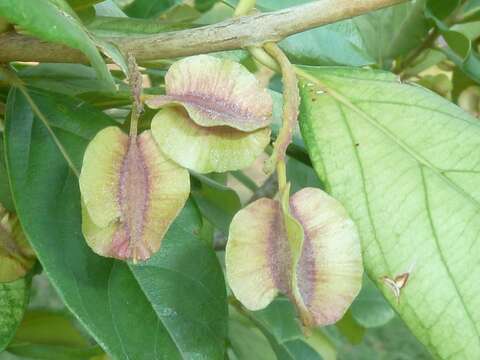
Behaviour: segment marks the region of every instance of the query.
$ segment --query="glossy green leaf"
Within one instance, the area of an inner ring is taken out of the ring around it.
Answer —
[[[475,81],[480,83],[480,56],[477,51],[474,50],[472,42],[468,38],[468,37],[461,33],[456,31],[444,31],[443,36],[449,46],[442,49],[442,50],[450,60],[456,64],[464,73]]]
[[[460,4],[460,0],[439,1],[433,0],[426,0],[426,13],[432,18],[436,20],[443,21],[449,17],[457,8]]]
[[[67,95],[78,96],[85,94],[95,93],[98,96],[118,97],[119,93],[101,92],[101,89],[105,89],[109,84],[105,81],[97,78],[94,70],[88,66],[77,64],[52,64],[44,63],[33,66],[26,67],[18,71],[18,76],[29,86]],[[125,85],[121,90],[120,94],[129,99],[130,93],[128,89]]]
[[[471,22],[453,25],[452,30],[457,31],[461,33],[466,36],[469,40],[473,41],[480,37],[480,21],[474,21],[476,22]],[[479,9],[480,11],[480,6]]]
[[[196,9],[202,12],[204,12],[211,9],[215,4],[218,0],[194,0],[194,4]]]
[[[363,326],[361,326],[353,316],[350,310],[345,313],[342,319],[335,324],[339,331],[347,340],[351,344],[355,345],[361,343],[364,337],[366,330]]]
[[[418,86],[400,83],[393,74],[362,69],[308,68],[312,85],[302,85],[301,128],[315,169],[331,194],[342,202],[356,222],[361,235],[364,261],[368,273],[415,335],[439,358],[459,359],[480,357],[480,284],[480,264],[477,257],[480,252],[480,196],[479,189],[480,123],[461,109],[444,99]],[[391,278],[413,269],[398,301],[380,279],[383,275]]]
[[[88,340],[80,334],[79,330],[73,327],[72,323],[60,314],[55,314],[51,313],[52,316],[45,316],[46,311],[40,316],[29,317],[30,312],[27,312],[23,321],[18,329],[14,339],[6,349],[6,353],[15,355],[14,359],[75,360],[93,359],[94,356],[101,356],[105,354],[99,345],[92,345],[90,340]],[[0,356],[1,360],[5,359]],[[62,316],[64,318],[59,321]]]
[[[46,0],[35,0],[35,6],[28,0],[0,0],[0,14],[14,23],[20,25],[34,35],[39,37],[44,40],[54,42],[58,42],[80,50],[88,57],[92,65],[95,69],[100,80],[105,81],[108,85],[108,90],[115,90],[113,80],[107,67],[95,44],[78,19],[71,15],[72,10],[67,3],[62,0],[56,0],[53,2]]]
[[[179,0],[133,0],[124,10],[128,16],[136,18],[150,18],[155,17],[167,10],[176,4],[180,2]]]
[[[154,34],[162,32],[186,29],[194,26],[186,22],[187,23],[174,23],[163,18],[157,19],[144,19],[115,17],[96,17],[93,21],[88,24],[88,28],[96,34],[104,36],[125,36],[137,34]]]
[[[307,187],[324,188],[317,175],[311,166],[306,165],[303,163],[292,157],[291,156],[288,160],[286,167],[287,173],[287,177],[291,183],[291,194],[295,193],[303,188]]]
[[[415,0],[366,14],[353,19],[358,30],[364,40],[365,46],[368,52],[376,61],[381,67],[387,67],[391,61],[400,56],[404,56],[420,44],[428,32],[429,27],[424,14],[425,0]]]
[[[384,325],[394,318],[395,314],[393,310],[379,291],[375,287],[371,280],[364,276],[364,280],[361,291],[353,303],[350,309],[353,317],[360,325],[366,328],[377,327]]]
[[[12,200],[10,186],[8,176],[6,169],[4,152],[3,133],[0,133],[0,205],[10,212],[14,211],[14,205]]]
[[[447,59],[445,54],[439,50],[435,49],[428,49],[421,53],[412,63],[408,68],[403,71],[403,77],[408,78],[414,76],[431,67],[438,64]]]
[[[13,282],[0,284],[0,352],[4,350],[15,334],[15,332],[22,319],[28,300],[30,284],[30,280],[27,278],[22,278]]]
[[[96,16],[98,16],[103,17],[101,16],[110,17],[122,17],[126,18],[127,16],[123,11],[118,4],[122,3],[121,2],[114,0],[105,0],[100,3],[96,4],[95,7]]]
[[[458,0],[453,1],[441,2],[433,0],[427,0],[426,15],[431,18],[442,35],[446,44],[439,49],[468,76],[480,84],[480,56],[475,49],[471,39],[466,35],[457,29],[449,28],[449,15],[460,5]]]
[[[13,340],[7,348],[8,352],[17,356],[34,359],[57,360],[63,360],[88,359],[94,356],[103,354],[102,349],[97,345],[91,345],[75,326],[71,320],[65,314],[46,311],[44,310],[34,310],[26,313],[17,331]]]
[[[464,4],[462,11],[462,15],[461,17],[462,21],[475,21],[480,20],[480,1],[478,0],[467,0]]]
[[[364,340],[359,344],[354,345],[350,344],[346,344],[340,341],[336,340],[338,351],[338,359],[345,360],[432,360],[434,359],[409,331],[401,320],[397,316],[385,326],[368,330],[365,334]]]
[[[16,333],[11,345],[26,344],[26,343],[64,346],[69,347],[85,347],[90,344],[87,340],[75,326],[73,320],[63,313],[50,311],[41,309],[27,311]]]
[[[214,359],[223,359],[226,323],[225,285],[219,264],[214,253],[195,235],[199,228],[199,217],[193,204],[189,203],[171,227],[164,241],[162,250],[145,263],[134,265],[97,256],[90,250],[81,234],[80,196],[77,181],[43,125],[32,113],[25,99],[17,90],[13,89],[8,99],[6,124],[8,167],[18,213],[26,234],[36,251],[45,271],[67,306],[102,347],[115,359],[192,358],[199,356]],[[85,146],[101,128],[113,124],[108,116],[77,99],[31,90],[30,95],[48,120],[57,136],[76,166],[80,167]]]
[[[250,317],[267,339],[276,355],[278,360],[319,360],[324,359],[322,352],[331,359],[332,348],[332,344],[320,343],[317,338],[321,335],[316,334],[317,330],[313,329],[309,337],[305,337],[296,316],[295,310],[290,302],[285,297],[280,297],[275,300],[265,309],[251,313],[254,318]]]
[[[194,174],[193,178],[198,182],[192,186],[192,195],[201,212],[208,220],[225,234],[228,234],[228,229],[233,217],[241,208],[240,198],[234,190],[215,181],[207,176],[199,174]]]
[[[480,0],[467,0],[464,8],[464,12],[467,12],[475,10],[479,10],[480,8]]]
[[[16,344],[11,346],[7,349],[9,353],[19,356],[22,359],[51,360],[83,360],[104,354],[103,350],[98,346],[91,346],[80,348],[78,348],[63,346],[45,345],[33,344]]]
[[[292,60],[298,63],[308,65],[341,65],[360,66],[373,64],[388,67],[393,59],[398,56],[406,54],[421,42],[427,33],[428,27],[423,11],[425,0],[417,0],[383,9],[360,16],[291,36],[279,43]],[[261,0],[256,2],[262,10],[275,10],[308,2],[310,0]]]
[[[333,344],[326,335],[318,329],[314,329],[305,337],[295,316],[295,311],[286,298],[278,298],[264,310],[255,312],[238,311],[235,307],[230,307],[230,330],[229,335],[235,358],[241,360],[257,359],[262,360],[272,360],[276,359],[285,360],[336,360],[336,350]]]
[[[192,7],[186,4],[180,4],[169,9],[160,16],[156,16],[152,18],[143,18],[129,17],[117,6],[113,0],[107,0],[95,6],[97,16],[87,24],[88,28],[97,34],[104,36],[121,36],[137,34],[150,34],[168,31],[179,30],[195,26],[191,22],[199,16],[199,12]],[[155,8],[155,0],[149,4]],[[136,6],[132,1],[131,6]]]
[[[233,356],[229,354],[229,358],[240,360],[248,360],[252,359],[261,360],[276,360],[276,357],[268,341],[260,330],[255,325],[251,320],[240,313],[233,306],[229,306],[229,340],[232,353],[233,351]]]
[[[67,0],[67,1],[71,7],[75,10],[81,10],[97,3],[99,3],[103,1],[104,0]]]

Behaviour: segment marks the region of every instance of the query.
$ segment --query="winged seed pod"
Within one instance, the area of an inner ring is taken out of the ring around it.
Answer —
[[[473,116],[480,117],[480,87],[475,85],[468,87],[460,93],[457,101],[459,106],[473,115]]]
[[[0,283],[13,281],[25,276],[35,263],[36,259],[34,251],[30,246],[22,230],[17,217],[11,214],[5,214],[0,220]]]
[[[161,241],[169,226],[184,205],[188,197],[190,185],[188,172],[164,156],[155,143],[150,131],[145,131],[138,136],[128,136],[116,127],[107,127],[98,133],[87,147],[79,181],[82,198],[83,217],[82,230],[89,246],[99,255],[121,259],[146,260],[160,248]]]
[[[226,272],[228,281],[233,292],[242,304],[250,310],[259,310],[265,308],[279,292],[288,296],[295,305],[304,326],[328,325],[334,323],[341,318],[360,290],[363,271],[359,239],[356,227],[340,203],[320,189],[310,188],[303,189],[288,198],[288,185],[281,195],[281,201],[263,198],[256,201],[237,213],[231,223],[226,252]]]
[[[152,108],[163,107],[152,120],[152,133],[161,150],[178,164],[201,173],[230,171],[248,167],[261,154],[270,141],[270,125],[272,118],[273,102],[268,90],[262,87],[254,76],[241,65],[235,62],[206,55],[200,55],[182,59],[171,66],[165,77],[166,95],[154,97],[145,102]]]

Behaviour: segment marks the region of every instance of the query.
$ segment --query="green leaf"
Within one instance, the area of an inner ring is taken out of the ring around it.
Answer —
[[[427,15],[435,21],[443,21],[449,17],[456,9],[460,5],[460,0],[440,1],[431,0],[427,0],[426,5],[426,11]]]
[[[467,0],[463,10],[465,12],[475,11],[480,10],[480,0]]]
[[[455,63],[464,73],[475,81],[480,83],[480,55],[474,50],[472,42],[468,38],[468,37],[457,31],[443,31],[443,37],[449,46],[441,49],[451,61]]]
[[[124,10],[127,15],[131,17],[138,18],[150,18],[155,17],[172,7],[176,4],[180,2],[179,0],[133,0]]]
[[[45,310],[40,310],[31,310],[27,311],[20,325],[10,346],[15,345],[29,343],[34,344],[57,345],[72,347],[84,347],[90,344],[75,326],[73,322],[64,313]]]
[[[480,21],[474,21],[476,22],[471,22],[459,24],[452,26],[452,30],[457,31],[461,33],[466,36],[469,40],[473,41],[480,37]]]
[[[215,4],[218,0],[194,0],[194,4],[195,8],[196,9],[202,12],[204,12],[210,10]]]
[[[89,359],[95,356],[105,354],[98,345],[78,348],[63,346],[43,345],[33,344],[17,344],[8,347],[8,352],[17,356],[19,356],[23,359],[52,360],[82,360]]]
[[[303,188],[308,187],[312,187],[324,189],[323,185],[320,181],[317,175],[314,171],[311,166],[308,166],[292,157],[289,157],[286,167],[287,173],[287,177],[291,183],[291,194],[295,193]]]
[[[426,15],[432,19],[442,36],[448,46],[441,47],[440,50],[468,76],[480,84],[480,56],[475,50],[471,39],[460,31],[448,28],[449,17],[459,5],[459,0],[443,2],[439,2],[434,0],[427,0]]]
[[[480,310],[478,293],[480,289],[480,264],[477,257],[480,252],[480,211],[479,175],[480,123],[461,109],[444,99],[418,86],[400,83],[393,74],[362,69],[308,68],[309,83],[302,86],[301,127],[315,169],[331,194],[342,202],[356,222],[361,235],[364,261],[368,273],[412,331],[438,358],[480,358]],[[414,267],[397,303],[391,291],[380,279],[383,275],[392,278]]]
[[[53,2],[46,0],[35,0],[35,6],[28,0],[0,0],[0,14],[12,22],[16,24],[20,25],[34,35],[40,37],[42,40],[61,43],[81,51],[86,55],[95,69],[100,80],[105,81],[108,85],[108,90],[114,90],[115,88],[113,79],[102,57],[97,49],[95,44],[83,26],[77,18],[70,14],[74,12],[64,0],[56,0]]]
[[[24,318],[17,331],[13,340],[8,347],[7,351],[12,354],[23,357],[36,359],[55,360],[86,359],[104,353],[98,345],[92,346],[76,327],[72,321],[65,314],[43,310],[34,310],[26,312]]]
[[[395,318],[385,326],[368,330],[362,343],[355,345],[341,343],[337,345],[338,351],[338,359],[345,360],[430,360],[434,359],[427,351],[415,338],[409,331],[398,317]]]
[[[359,344],[363,340],[365,333],[365,328],[359,324],[353,316],[350,310],[345,313],[343,318],[335,324],[335,325],[343,336],[347,339],[349,343],[354,344]]]
[[[377,327],[384,325],[394,318],[395,314],[393,310],[371,281],[365,276],[361,291],[351,306],[351,312],[354,319],[362,326],[366,328]]]
[[[90,6],[103,1],[104,0],[67,0],[67,1],[71,7],[75,10],[82,10],[86,8],[90,7]]]
[[[359,66],[377,64],[385,68],[398,56],[406,54],[420,43],[429,30],[423,11],[425,0],[412,1],[376,11],[350,19],[320,27],[309,31],[291,36],[284,40],[280,44],[294,62],[307,65],[340,65]],[[261,9],[270,11],[288,7],[308,2],[308,0],[262,0],[256,2]]]
[[[115,0],[105,0],[95,6],[95,11],[97,16],[104,17],[102,16],[111,17],[122,17],[126,18],[127,16],[123,11],[118,4],[121,3]]]
[[[18,90],[12,89],[7,104],[6,139],[9,175],[12,183],[12,190],[18,213],[26,234],[32,244],[45,271],[64,302],[102,347],[115,359],[190,358],[198,356],[214,359],[223,359],[226,319],[225,284],[215,253],[194,235],[199,227],[199,217],[191,201],[171,227],[163,241],[162,250],[145,264],[132,265],[95,255],[86,244],[81,232],[80,197],[77,178],[73,174],[43,125],[32,113],[25,99]],[[80,167],[84,150],[89,140],[102,128],[113,123],[108,116],[77,99],[31,90],[30,95],[48,120],[58,138],[75,164]]]
[[[427,49],[419,55],[417,59],[406,69],[404,70],[403,75],[406,78],[412,77],[426,70],[435,65],[439,64],[447,58],[445,54],[439,50],[435,49]]]
[[[237,360],[248,360],[252,359],[261,360],[276,360],[276,357],[268,341],[260,330],[256,327],[254,323],[237,311],[234,307],[229,307],[229,337],[230,345]]]
[[[18,76],[29,86],[39,88],[53,92],[62,93],[73,96],[79,96],[83,94],[95,93],[98,96],[118,96],[109,92],[101,92],[100,89],[105,89],[108,85],[106,81],[97,78],[93,69],[87,66],[78,64],[44,64],[26,67],[18,71]],[[128,92],[128,99],[130,92],[125,85],[122,89],[124,94]]]
[[[22,278],[9,283],[0,283],[0,352],[4,350],[15,334],[15,332],[22,319],[24,311],[28,302],[30,284],[30,280],[27,278]]]
[[[303,333],[292,305],[285,297],[277,297],[268,307],[263,310],[249,313],[248,317],[260,330],[268,341],[279,360],[306,360],[304,359],[313,360],[330,359],[335,358],[335,349],[328,339],[321,333],[319,329],[313,329],[307,338]]]
[[[467,0],[464,5],[462,11],[462,20],[464,21],[468,21],[479,20],[480,18],[480,1],[478,0]]]
[[[93,21],[88,24],[88,28],[99,35],[106,36],[131,36],[135,34],[154,34],[169,31],[180,30],[193,27],[192,23],[184,22],[178,23],[163,19],[164,18],[145,19],[114,17],[96,17]]]
[[[193,179],[198,180],[192,184],[192,195],[202,214],[217,228],[227,235],[230,224],[233,217],[241,208],[240,200],[238,195],[234,190],[215,181],[207,176],[199,174],[194,174]]]
[[[358,66],[371,65],[375,63],[375,59],[366,51],[361,35],[357,30],[353,20],[345,20],[345,21],[324,26],[291,36],[279,43],[292,62],[308,65],[339,65]]]
[[[14,206],[11,194],[10,186],[8,176],[6,170],[4,148],[3,133],[0,133],[0,205],[4,207],[7,211],[12,212],[14,211]]]

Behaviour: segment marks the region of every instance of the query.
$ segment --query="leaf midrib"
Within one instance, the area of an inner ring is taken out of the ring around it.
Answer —
[[[391,275],[391,269],[378,237],[378,235],[371,211],[370,202],[368,195],[366,187],[366,183],[364,171],[363,167],[357,147],[355,145],[355,140],[351,128],[349,124],[345,113],[342,108],[341,104],[335,102],[339,110],[341,117],[346,128],[352,143],[352,146],[359,169],[362,181],[362,188],[366,204],[369,222],[372,228],[373,232],[373,236],[382,256],[383,262],[386,269]]]
[[[432,232],[441,262],[444,267],[455,290],[456,296],[460,301],[467,317],[471,323],[474,331],[480,342],[480,333],[472,316],[469,308],[466,304],[459,290],[441,249],[433,222],[428,202],[426,200],[426,209]],[[371,206],[365,186],[365,179],[363,167],[357,148],[352,145],[353,150],[355,154],[356,161],[358,165],[361,176],[363,193],[365,199],[368,217],[369,222],[371,226],[374,239],[380,252],[385,267],[390,274],[392,272],[378,237],[375,224],[371,212]],[[355,139],[352,131],[341,105],[338,101],[336,101],[342,120],[347,130],[350,140],[354,143]],[[425,195],[427,197],[427,190],[423,173],[423,165],[419,163],[419,168],[421,169],[422,177],[422,182]]]
[[[444,265],[445,269],[459,299],[466,314],[472,325],[473,329],[477,336],[478,342],[480,345],[480,332],[474,320],[469,308],[466,304],[454,278],[449,266],[446,260],[441,246],[439,240],[436,228],[434,223],[433,218],[430,207],[430,203],[429,199],[427,183],[425,176],[424,169],[420,166],[421,177],[422,181],[422,186],[424,191],[425,207],[429,223],[438,253],[441,261]]]
[[[428,160],[409,147],[408,145],[401,140],[395,137],[393,133],[387,128],[381,124],[372,116],[357,106],[342,94],[324,84],[320,80],[316,79],[317,85],[330,96],[359,115],[378,130],[390,140],[398,146],[418,163],[430,169],[434,174],[473,204],[476,208],[480,210],[480,202],[474,198],[449,178],[443,174],[442,170],[438,168]]]
[[[341,105],[345,106],[359,115],[367,121],[370,125],[374,127],[406,153],[412,157],[419,165],[420,169],[427,168],[431,171],[448,185],[458,192],[475,205],[477,212],[480,211],[480,203],[456,184],[443,174],[442,170],[439,169],[412,149],[402,141],[398,139],[392,134],[390,130],[381,125],[375,118],[351,102],[343,95],[318,81],[317,83],[326,93],[332,97],[337,104],[343,120],[346,126],[351,140],[354,141],[353,135]],[[450,270],[439,247],[438,240],[432,220],[430,210],[427,201],[426,207],[436,244],[439,253],[440,259],[445,268],[454,287],[457,295],[468,318],[471,323],[480,343],[480,332],[471,314],[469,309],[466,305],[453,278]],[[362,165],[355,146],[354,148],[356,159],[362,174],[363,188],[370,222],[377,245],[379,248],[388,271],[390,271],[385,255],[376,235],[375,227],[371,217],[369,201],[364,186],[365,184]],[[423,188],[426,195],[427,189],[423,182]],[[423,169],[422,172],[422,180],[424,180]]]

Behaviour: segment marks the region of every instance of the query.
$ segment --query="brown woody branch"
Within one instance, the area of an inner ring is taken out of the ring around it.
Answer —
[[[138,61],[143,61],[178,57],[211,52],[244,48],[250,46],[257,46],[270,41],[278,41],[290,35],[331,23],[404,2],[406,0],[318,0],[306,4],[273,12],[255,14],[227,20],[219,23],[198,28],[133,37],[117,37],[108,39],[116,44],[125,53],[132,53]],[[0,63],[15,61],[62,62],[87,62],[86,57],[79,51],[60,44],[44,42],[35,38],[12,33],[0,34]]]

